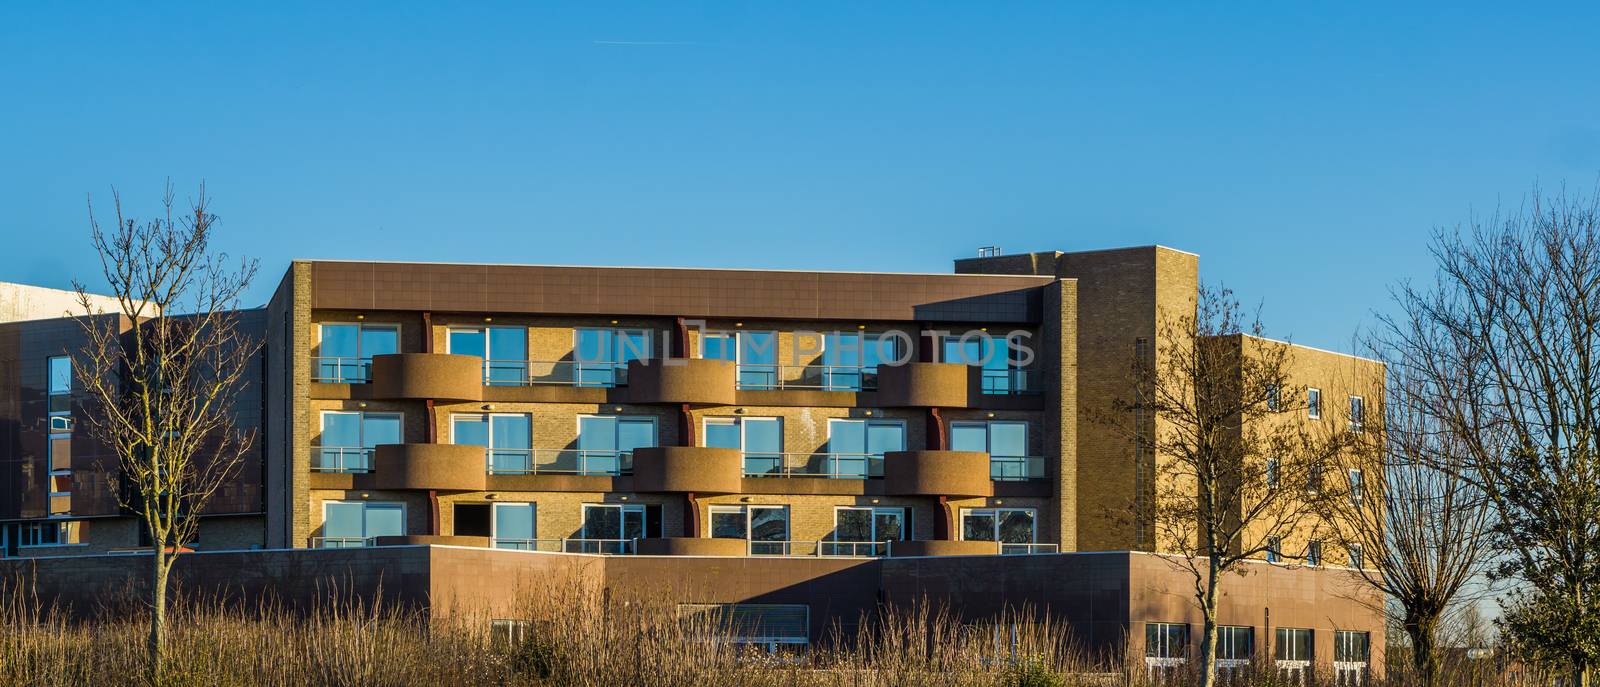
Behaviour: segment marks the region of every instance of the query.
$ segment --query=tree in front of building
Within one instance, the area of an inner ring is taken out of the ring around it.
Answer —
[[[1327,491],[1320,483],[1331,458],[1344,444],[1343,433],[1316,437],[1294,411],[1304,409],[1305,390],[1290,386],[1293,347],[1261,338],[1262,325],[1258,317],[1248,317],[1228,288],[1201,286],[1193,312],[1177,313],[1158,326],[1154,350],[1142,350],[1132,367],[1132,397],[1117,401],[1112,421],[1135,440],[1144,494],[1130,507],[1133,523],[1156,550],[1179,555],[1167,559],[1193,579],[1193,595],[1203,620],[1200,648],[1201,684],[1208,687],[1216,682],[1218,585],[1227,574],[1247,574],[1243,561],[1255,558],[1293,558],[1308,555],[1283,549],[1290,534],[1314,541],[1321,522],[1317,503]]]
[[[237,425],[235,400],[261,343],[241,329],[237,303],[256,272],[255,261],[232,262],[211,247],[216,217],[209,212],[203,185],[187,213],[176,213],[170,183],[164,197],[165,215],[145,222],[125,216],[119,198],[115,198],[116,225],[103,228],[90,208],[92,242],[101,261],[104,280],[126,318],[100,312],[83,284],[76,284],[82,313],[78,319],[88,343],[73,356],[75,375],[86,396],[84,423],[91,435],[115,456],[116,466],[105,466],[123,508],[136,514],[152,543],[149,591],[148,677],[152,684],[161,684],[165,657],[168,578],[176,558],[196,537],[200,516],[215,493],[234,478],[255,437]]]

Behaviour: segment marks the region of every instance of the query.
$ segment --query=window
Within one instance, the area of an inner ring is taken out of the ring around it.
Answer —
[[[55,356],[47,359],[47,383],[49,411],[52,415],[59,413],[65,413],[70,411],[70,397],[73,381],[73,372],[71,358],[67,356]]]
[[[1359,469],[1348,469],[1349,490],[1350,501],[1353,505],[1358,507],[1362,505],[1364,498],[1363,472]]]
[[[640,504],[583,504],[582,509],[583,520],[579,539],[567,541],[567,552],[617,554],[632,553],[634,540],[660,536],[660,506]]]
[[[1321,391],[1317,388],[1308,388],[1307,393],[1307,414],[1310,419],[1321,419]]]
[[[1178,678],[1180,669],[1187,662],[1189,637],[1189,628],[1187,624],[1169,623],[1145,623],[1145,661],[1149,678],[1157,682],[1167,682]]]
[[[1266,560],[1271,563],[1276,563],[1281,562],[1282,558],[1281,553],[1281,538],[1277,536],[1268,536],[1266,546]]]
[[[859,556],[879,556],[888,554],[888,545],[882,542],[906,540],[907,536],[907,509],[895,507],[836,507],[834,511],[835,524],[831,542],[825,542],[820,546],[822,555]]]
[[[903,361],[902,339],[907,338],[902,334],[833,333],[824,337],[824,349],[823,353],[824,373],[823,386],[825,390],[838,391],[856,391],[877,389],[877,370],[883,364],[897,364]]]
[[[536,503],[495,503],[493,507],[492,537],[494,548],[525,550],[536,550]]]
[[[1361,569],[1364,565],[1363,547],[1359,544],[1352,544],[1347,546],[1347,555],[1350,568]]]
[[[1254,657],[1253,628],[1245,626],[1219,626],[1217,641],[1217,667],[1220,684],[1229,684],[1242,680]]]
[[[321,414],[322,427],[319,444],[313,451],[313,470],[321,472],[345,472],[358,473],[371,471],[372,450],[379,445],[402,443],[402,415],[398,413],[381,413],[326,411]]]
[[[1273,458],[1266,461],[1265,472],[1265,478],[1266,484],[1269,489],[1277,489],[1280,483],[1281,463],[1279,459]]]
[[[490,628],[491,643],[501,648],[520,646],[528,639],[528,635],[533,631],[531,621],[510,619],[492,619]]]
[[[999,553],[1026,553],[1032,551],[1036,533],[1036,510],[1031,508],[986,508],[982,509],[961,509],[961,539],[971,541],[994,541],[999,543]]]
[[[349,548],[366,546],[372,538],[383,536],[400,536],[405,534],[405,508],[403,503],[396,502],[338,501],[324,501],[322,536],[314,542],[314,546],[322,548]]]
[[[827,446],[829,462],[827,477],[864,479],[870,477],[881,477],[883,455],[887,452],[905,450],[905,426],[900,420],[876,420],[830,419],[828,424],[829,436]]]
[[[1274,412],[1282,411],[1281,390],[1277,384],[1267,385],[1265,392],[1266,404],[1269,411]]]
[[[711,635],[727,635],[734,644],[760,647],[772,652],[777,652],[787,647],[803,647],[809,644],[809,606],[802,604],[678,604],[679,617],[688,623],[712,629]]]
[[[53,515],[64,515],[70,513],[71,507],[72,473],[72,434],[75,424],[71,411],[71,393],[73,380],[72,361],[67,355],[48,358],[47,364],[48,382],[47,449],[48,457],[48,514]]]
[[[657,444],[656,418],[644,416],[579,416],[578,450],[572,457],[574,464],[563,468],[571,469],[582,475],[615,475],[632,473],[632,453],[636,448],[652,447]]]
[[[1335,684],[1339,687],[1358,687],[1367,683],[1370,658],[1370,636],[1368,632],[1346,631],[1335,631],[1334,636],[1335,645],[1333,666],[1335,673]]]
[[[22,548],[61,546],[79,543],[79,534],[78,523],[66,521],[44,521],[40,522],[23,522],[17,526],[17,547]]]
[[[485,447],[488,470],[494,474],[529,474],[536,471],[533,451],[531,445],[531,417],[526,414],[455,414],[451,416],[452,422],[452,443]]]
[[[1364,400],[1361,396],[1349,396],[1349,426],[1352,431],[1361,431],[1364,427]]]
[[[319,326],[319,339],[313,354],[312,381],[323,383],[366,383],[370,381],[370,361],[373,356],[399,353],[399,325],[327,323]]]
[[[776,334],[769,331],[709,332],[701,338],[701,358],[734,361],[737,365],[737,384],[739,389],[769,390],[779,388],[777,357]]]
[[[1274,653],[1276,666],[1281,679],[1291,684],[1305,685],[1312,684],[1311,669],[1313,658],[1313,637],[1311,629],[1277,628],[1275,632]]]
[[[710,537],[715,538],[742,539],[749,542],[748,550],[751,555],[782,555],[788,553],[789,537],[789,510],[787,506],[776,505],[753,505],[749,506],[710,506]]]
[[[1313,540],[1308,543],[1305,558],[1306,564],[1310,566],[1317,566],[1321,565],[1322,559],[1322,541]]]
[[[580,328],[575,330],[575,349],[574,356],[577,362],[575,380],[576,386],[595,387],[611,387],[626,383],[627,362],[651,358],[651,333],[644,329],[604,329]]]
[[[954,422],[950,424],[950,449],[957,451],[968,451],[988,453],[990,457],[992,479],[1010,481],[1043,477],[1043,460],[1028,457],[1028,423],[1019,421],[989,421],[985,422]]]
[[[1012,354],[1012,348],[1006,339],[992,337],[986,334],[969,333],[960,337],[947,337],[943,340],[940,361],[948,363],[957,363],[980,368],[980,391],[985,394],[1014,394],[1028,391],[1026,378]]]
[[[507,386],[529,385],[528,335],[526,327],[496,327],[479,328],[449,328],[447,339],[448,352],[452,354],[477,356],[484,359],[484,380],[486,385]]]
[[[1320,466],[1313,466],[1308,470],[1307,481],[1307,491],[1314,494],[1321,493],[1323,486],[1323,468]]]
[[[782,452],[783,437],[781,419],[774,417],[709,417],[704,419],[704,441],[706,447],[740,449],[744,454],[744,474],[749,475],[781,475],[784,471],[784,458]]]

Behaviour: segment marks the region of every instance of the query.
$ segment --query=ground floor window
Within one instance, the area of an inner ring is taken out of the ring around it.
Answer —
[[[1160,682],[1171,682],[1179,679],[1188,658],[1189,628],[1188,624],[1170,623],[1145,623],[1145,662],[1149,679]]]
[[[1345,631],[1335,631],[1334,658],[1335,684],[1341,687],[1356,687],[1366,684],[1369,672],[1370,654],[1370,636],[1369,632]]]
[[[1220,626],[1218,630],[1217,647],[1217,668],[1220,681],[1224,684],[1232,684],[1244,681],[1254,656],[1253,628],[1245,626]]]
[[[713,636],[722,637],[735,644],[761,647],[773,652],[789,649],[802,649],[809,644],[809,606],[802,604],[678,604],[679,617],[695,632],[705,631]]]
[[[961,538],[968,541],[993,541],[999,543],[1000,553],[1029,553],[1036,541],[1036,510],[1031,508],[995,508],[991,509],[961,509]]]
[[[536,550],[536,503],[495,503],[492,512],[492,534],[494,547],[503,549]]]
[[[44,521],[24,522],[7,525],[0,525],[0,556],[4,556],[13,545],[18,548],[62,546],[80,543],[80,522],[57,520]]]
[[[1281,679],[1289,684],[1300,685],[1313,684],[1311,672],[1314,658],[1313,632],[1309,629],[1279,628],[1275,632],[1274,650],[1275,666]]]
[[[527,620],[505,619],[492,619],[490,626],[490,636],[492,644],[502,647],[515,647],[524,643],[532,629],[532,623]]]
[[[322,535],[315,545],[322,548],[343,548],[367,546],[373,538],[381,536],[400,536],[405,534],[405,504],[397,502],[329,501],[324,503]]]
[[[633,552],[633,545],[636,540],[661,536],[661,509],[659,505],[647,504],[583,504],[583,521],[579,538],[569,539],[565,548],[568,552],[621,554]]]
[[[887,555],[887,542],[906,540],[909,527],[908,509],[900,507],[837,507],[834,511],[835,525],[831,540],[820,544],[821,554],[840,556],[878,556]]]
[[[780,505],[752,505],[748,506],[711,506],[710,511],[710,537],[715,538],[742,539],[748,541],[749,553],[753,555],[783,555],[789,552],[789,507]]]

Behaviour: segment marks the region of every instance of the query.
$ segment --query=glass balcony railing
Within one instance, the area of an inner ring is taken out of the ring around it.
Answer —
[[[493,538],[491,544],[493,548],[509,550],[532,551],[552,553],[580,553],[610,555],[631,555],[637,551],[636,539],[592,539],[578,538],[556,539],[523,539]]]
[[[757,364],[739,364],[736,369],[737,388],[741,390],[800,390],[857,392],[878,389],[877,367],[816,365],[800,366]]]
[[[864,479],[883,476],[883,456],[874,454],[814,453],[745,453],[744,458],[744,476],[749,477]]]
[[[372,471],[372,461],[373,449],[360,447],[340,447],[312,446],[311,468],[312,472],[337,473],[366,473]]]
[[[489,473],[493,475],[555,475],[610,476],[631,475],[633,470],[633,454],[631,450],[532,449],[515,449],[493,448],[487,450],[488,466]]]
[[[1045,477],[1044,457],[1034,456],[1005,456],[991,455],[990,459],[991,473],[991,479],[995,481],[1022,481],[1040,479]]]
[[[536,361],[514,360],[485,360],[484,383],[488,386],[564,386],[602,388],[627,386],[627,363],[610,361]]]
[[[361,548],[373,545],[374,538],[352,537],[312,537],[311,548]]]
[[[370,382],[371,358],[335,357],[312,357],[311,362],[311,381],[315,383],[348,384],[362,384]]]

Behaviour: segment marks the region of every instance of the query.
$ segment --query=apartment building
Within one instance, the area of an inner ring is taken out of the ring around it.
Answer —
[[[1158,332],[1195,306],[1198,256],[1156,246],[1090,252],[990,255],[956,261],[953,274],[917,274],[317,261],[293,261],[266,307],[242,315],[266,339],[259,375],[241,398],[240,419],[260,430],[257,454],[206,517],[197,550],[362,548],[417,544],[612,556],[882,559],[1164,550],[1128,510],[1153,495],[1156,460],[1104,418],[1128,392],[1133,363],[1175,354]],[[103,453],[71,429],[77,408],[66,355],[78,343],[76,323],[58,317],[0,324],[0,549],[10,556],[111,552],[147,545],[105,485]],[[1228,661],[1272,645],[1287,670],[1320,656],[1349,656],[1383,628],[1376,618],[1359,628],[1329,629],[1300,584],[1294,613],[1261,623],[1264,598],[1243,593],[1225,613]],[[1283,419],[1333,429],[1359,426],[1382,367],[1360,358],[1295,346],[1293,383],[1307,389],[1307,402]],[[1191,617],[1168,600],[1127,612],[1118,631],[1157,668],[1189,656]],[[1293,564],[1360,565],[1360,551],[1332,552],[1306,532],[1283,532],[1271,557]],[[1255,349],[1288,344],[1240,336],[1223,344]],[[1369,476],[1355,470],[1335,477],[1360,490]],[[1164,418],[1152,417],[1139,431],[1163,432]],[[1134,564],[1118,584],[1139,585]]]

